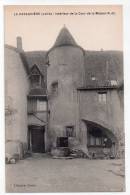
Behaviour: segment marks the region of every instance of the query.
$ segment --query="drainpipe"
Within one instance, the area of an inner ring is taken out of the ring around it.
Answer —
[[[46,116],[46,120],[45,133],[45,153],[48,147],[48,137],[47,137],[49,129],[49,113],[48,100],[48,96],[47,83],[47,70],[48,66],[46,63],[46,79],[45,77],[46,81],[46,89],[47,101],[47,105]]]

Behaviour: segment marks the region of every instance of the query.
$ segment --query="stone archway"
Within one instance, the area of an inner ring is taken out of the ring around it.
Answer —
[[[105,158],[103,157],[110,158],[115,158],[117,154],[117,148],[118,142],[116,137],[112,131],[112,130],[109,129],[99,124],[92,121],[84,120],[82,120],[81,125],[81,142],[87,146],[89,154],[93,157],[98,158]]]

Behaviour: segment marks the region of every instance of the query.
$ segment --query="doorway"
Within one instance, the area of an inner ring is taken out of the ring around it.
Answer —
[[[44,153],[45,151],[45,141],[44,139],[45,127],[41,126],[30,126],[29,129],[29,149],[34,153]]]

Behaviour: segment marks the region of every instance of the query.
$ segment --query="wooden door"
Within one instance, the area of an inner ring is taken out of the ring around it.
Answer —
[[[37,153],[41,153],[45,152],[45,148],[44,137],[44,128],[42,127],[34,127],[36,128],[32,128],[31,131],[31,138],[32,152]]]

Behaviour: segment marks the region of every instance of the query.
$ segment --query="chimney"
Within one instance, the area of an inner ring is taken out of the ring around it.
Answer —
[[[17,48],[19,52],[22,52],[23,51],[22,44],[22,38],[18,36],[17,39]]]

